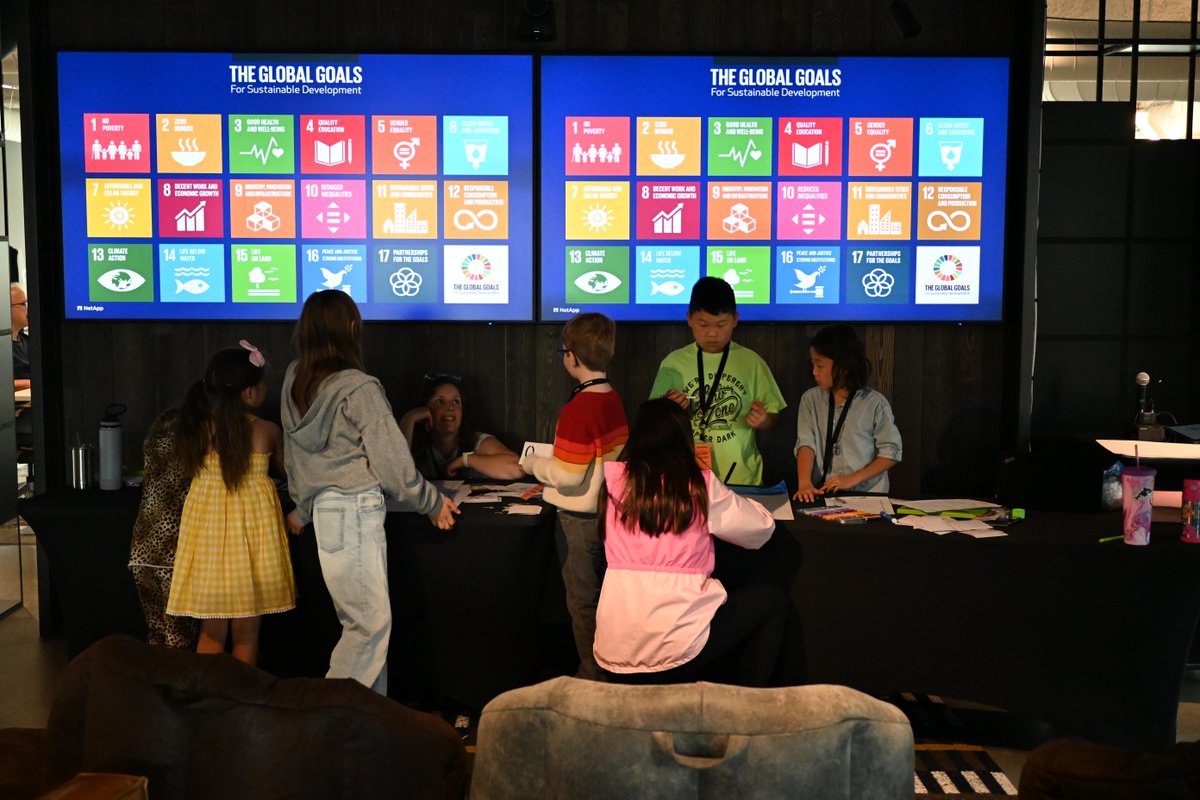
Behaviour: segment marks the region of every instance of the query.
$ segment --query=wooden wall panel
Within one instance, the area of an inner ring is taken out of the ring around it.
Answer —
[[[880,0],[766,0],[751,4],[727,0],[556,0],[557,39],[533,44],[516,38],[523,0],[411,0],[405,4],[366,0],[334,7],[312,0],[179,0],[127,3],[118,15],[102,4],[80,0],[46,0],[47,44],[52,49],[146,49],[343,52],[642,52],[802,54],[807,53],[956,54],[1007,52],[1027,39],[1010,4],[967,4],[950,0],[911,0],[926,29],[916,40],[901,40]],[[875,383],[891,400],[905,439],[905,461],[892,472],[897,495],[971,487],[988,494],[988,470],[1011,422],[997,419],[1004,388],[1000,384],[1003,325],[856,325],[875,365]],[[135,464],[142,434],[159,410],[176,402],[216,349],[246,337],[264,349],[272,363],[271,388],[275,397],[290,355],[290,323],[58,323],[63,355],[60,363],[42,365],[48,391],[63,392],[63,418],[47,422],[61,444],[79,436],[93,442],[104,405],[116,401],[129,405],[124,425],[127,460]],[[571,387],[557,353],[559,324],[454,324],[368,323],[365,332],[368,367],[380,377],[398,414],[418,401],[425,370],[455,371],[465,375],[469,412],[479,425],[517,447],[526,439],[551,440],[556,416]],[[760,436],[769,478],[794,479],[795,404],[812,382],[807,344],[819,326],[799,321],[789,324],[742,324],[734,338],[759,353],[772,369],[789,405],[776,428]],[[647,397],[661,357],[691,340],[681,311],[677,322],[619,324],[616,356],[610,372],[630,414]],[[47,279],[39,310],[45,320],[59,316],[53,281]],[[42,253],[55,253],[54,230],[39,231]]]

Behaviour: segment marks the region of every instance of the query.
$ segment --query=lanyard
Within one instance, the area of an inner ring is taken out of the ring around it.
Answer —
[[[831,463],[849,410],[856,393],[851,393],[844,404],[835,427],[833,418],[835,410],[834,390],[831,390],[829,396],[829,411],[827,421],[827,434],[822,469],[821,486],[824,484],[831,468]]]
[[[591,386],[604,384],[608,384],[609,380],[606,378],[594,378],[581,383],[573,389],[569,398],[568,397],[568,402],[585,389]]]
[[[697,369],[699,388],[698,400],[700,408],[700,426],[702,437],[707,427],[713,405],[728,357],[731,343],[727,343],[723,350],[719,364],[715,374],[711,390],[706,397],[705,388],[703,356],[703,351],[697,344]]]

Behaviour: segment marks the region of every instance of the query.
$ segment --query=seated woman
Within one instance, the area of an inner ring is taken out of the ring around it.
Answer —
[[[525,474],[518,462],[518,456],[493,435],[477,432],[466,422],[459,376],[447,374],[425,375],[425,404],[406,412],[400,420],[400,427],[408,443],[418,470],[426,479],[468,479],[481,477],[504,480],[524,478]]]
[[[614,681],[629,683],[666,683],[713,680],[752,686],[772,686],[786,623],[787,595],[776,585],[753,585],[729,591],[712,574],[715,563],[714,536],[748,549],[758,549],[771,538],[776,522],[763,506],[733,493],[711,471],[697,466],[689,417],[679,405],[663,397],[641,404],[619,461],[606,463],[597,515],[608,561],[596,614],[595,659]],[[739,670],[735,680],[724,680],[716,664],[727,654],[736,654]]]

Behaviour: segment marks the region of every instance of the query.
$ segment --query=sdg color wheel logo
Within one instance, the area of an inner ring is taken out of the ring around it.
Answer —
[[[480,281],[486,278],[492,272],[492,265],[488,258],[478,252],[465,257],[461,263],[461,269],[465,278],[472,281]]]
[[[933,264],[933,270],[934,274],[938,279],[948,282],[953,281],[961,277],[963,272],[964,266],[961,260],[957,257],[951,254],[946,254],[937,258]]]

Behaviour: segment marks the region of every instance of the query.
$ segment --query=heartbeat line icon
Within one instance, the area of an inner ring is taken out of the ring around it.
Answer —
[[[258,147],[256,143],[247,151],[241,151],[238,155],[247,155],[257,159],[265,166],[271,156],[278,158],[283,157],[284,151],[274,136],[272,136],[265,149]]]
[[[740,152],[732,146],[728,153],[722,154],[718,154],[718,158],[731,158],[744,168],[749,158],[757,160],[761,157],[762,153],[757,147],[753,140],[749,140],[743,151]]]

